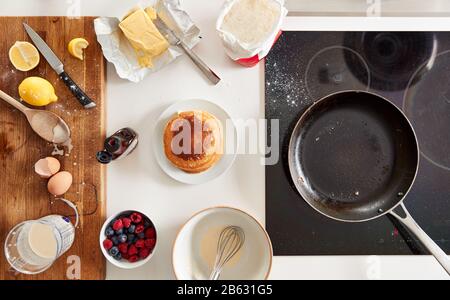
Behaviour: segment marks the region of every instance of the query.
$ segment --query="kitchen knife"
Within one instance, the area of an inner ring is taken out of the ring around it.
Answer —
[[[158,28],[167,38],[170,44],[175,46],[179,46],[190,58],[205,75],[214,85],[218,84],[221,80],[206,64],[202,59],[191,50],[166,24],[163,20],[158,17],[155,21],[154,19],[155,24]]]
[[[23,23],[25,29],[27,33],[39,51],[44,57],[50,65],[56,72],[60,78],[65,84],[81,104],[87,109],[95,107],[96,105],[74,81],[70,77],[64,70],[64,66],[60,59],[56,55],[50,48],[42,38],[27,24]]]

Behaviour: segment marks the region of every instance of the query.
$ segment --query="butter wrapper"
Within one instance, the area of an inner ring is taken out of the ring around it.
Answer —
[[[281,33],[281,28],[288,11],[285,7],[285,0],[268,0],[279,6],[280,10],[280,14],[279,18],[275,24],[269,37],[260,43],[253,45],[249,45],[242,42],[230,32],[227,32],[221,28],[225,18],[232,8],[239,0],[226,0],[216,23],[216,29],[220,37],[221,38],[227,54],[230,58],[245,66],[249,67],[253,66],[266,56],[269,52]]]
[[[134,49],[119,27],[119,24],[123,18],[113,17],[101,17],[94,20],[94,26],[98,41],[102,48],[104,57],[115,66],[116,71],[120,78],[126,79],[134,82],[138,82],[142,80],[149,74],[157,71],[174,61],[177,57],[182,55],[183,51],[179,47],[174,45],[170,45],[169,49],[159,56],[154,59],[152,68],[144,68],[140,66]],[[182,10],[179,0],[148,0],[140,2],[134,9],[123,15],[126,16],[137,9],[144,9],[150,6],[154,8],[158,15],[171,30],[191,48],[192,48],[201,40],[199,28],[195,25],[186,12]]]

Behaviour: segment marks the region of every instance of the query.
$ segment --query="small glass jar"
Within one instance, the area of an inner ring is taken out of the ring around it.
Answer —
[[[129,128],[123,128],[112,135],[105,140],[104,146],[105,150],[98,152],[96,156],[98,161],[103,164],[108,164],[114,160],[118,160],[128,155],[137,147],[138,143],[138,135],[133,129]]]

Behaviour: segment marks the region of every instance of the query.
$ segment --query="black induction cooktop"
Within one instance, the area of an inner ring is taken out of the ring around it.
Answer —
[[[421,161],[418,175],[413,188],[404,203],[418,223],[446,252],[450,254],[450,32],[284,32],[265,62],[265,103],[266,119],[279,119],[280,160],[275,164],[266,166],[266,226],[273,243],[275,255],[396,255],[429,254],[399,223],[387,216],[364,223],[343,223],[326,218],[315,211],[301,198],[291,180],[287,160],[287,152],[290,136],[299,117],[313,102],[332,93],[347,90],[367,90],[385,97],[402,109],[410,120],[417,134],[421,151]],[[269,124],[268,135],[270,141],[271,128]]]

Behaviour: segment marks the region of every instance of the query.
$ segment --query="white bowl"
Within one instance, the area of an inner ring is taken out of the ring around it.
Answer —
[[[173,266],[176,278],[180,280],[204,280],[209,278],[214,261],[217,245],[217,240],[221,230],[226,227],[231,225],[240,227],[244,230],[245,236],[245,241],[243,246],[240,251],[232,261],[226,265],[220,277],[220,280],[263,280],[268,278],[271,269],[273,253],[271,241],[267,233],[261,224],[254,218],[241,210],[229,207],[216,207],[204,210],[196,214],[181,228],[173,247]]]
[[[158,236],[157,232],[156,227],[151,218],[150,218],[145,214],[139,211],[135,210],[130,210],[128,211],[124,211],[120,213],[114,215],[108,218],[102,227],[99,237],[99,241],[101,250],[103,254],[110,263],[117,267],[124,269],[134,269],[142,266],[148,262],[154,254],[158,243]],[[146,258],[133,263],[128,262],[127,260],[123,259],[119,261],[110,256],[107,250],[103,246],[103,242],[106,238],[105,231],[108,226],[112,220],[118,216],[126,214],[131,214],[132,212],[136,212],[140,213],[144,217],[150,220],[153,225],[155,229],[156,235],[156,242],[155,247],[150,255]]]
[[[154,150],[156,158],[162,170],[175,180],[187,184],[201,184],[212,180],[218,177],[227,171],[232,166],[237,154],[238,148],[238,132],[236,126],[231,117],[222,107],[212,102],[204,100],[193,99],[177,102],[166,109],[159,118],[156,124],[154,134]],[[203,172],[196,174],[189,174],[175,167],[167,158],[164,151],[163,139],[165,127],[171,118],[176,114],[180,112],[198,110],[209,112],[221,122],[224,129],[224,154],[220,160],[213,166],[209,169]],[[227,154],[229,147],[232,152]],[[231,128],[226,128],[227,125]]]

